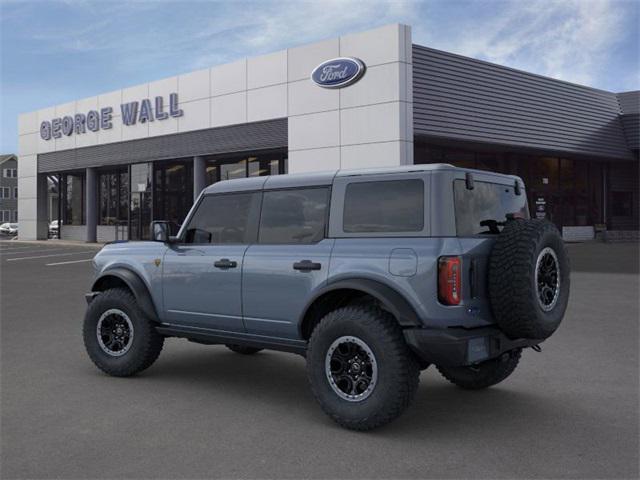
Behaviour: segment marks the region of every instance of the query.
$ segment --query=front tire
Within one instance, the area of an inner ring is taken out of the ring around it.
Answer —
[[[340,425],[352,430],[370,430],[394,420],[409,406],[417,390],[419,379],[419,364],[406,344],[400,328],[391,314],[373,306],[357,305],[338,309],[326,315],[312,333],[307,353],[307,372],[312,391],[324,412]]]
[[[89,304],[84,320],[83,333],[85,348],[90,358],[97,367],[111,376],[124,377],[133,375],[144,370],[153,364],[158,357],[163,347],[164,337],[157,332],[153,323],[138,306],[135,298],[129,290],[118,288],[105,290]]]
[[[521,349],[517,349],[510,352],[507,352],[497,358],[489,360],[474,366],[450,367],[437,366],[437,369],[446,380],[464,389],[475,390],[487,388],[501,382],[511,375],[517,366],[521,357]]]

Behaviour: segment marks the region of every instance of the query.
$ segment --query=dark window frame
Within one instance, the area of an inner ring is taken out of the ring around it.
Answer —
[[[97,177],[98,196],[97,207],[97,225],[102,226],[124,225],[128,223],[129,217],[128,212],[129,208],[127,208],[127,213],[126,218],[120,218],[122,203],[122,194],[125,193],[126,197],[126,205],[129,206],[130,196],[130,187],[127,185],[126,192],[122,192],[122,176],[126,173],[128,185],[130,183],[128,169],[126,168],[115,169],[99,171]],[[116,223],[103,223],[102,210],[102,194],[103,192],[102,177],[109,177],[107,188],[107,217],[110,217],[110,207],[112,198],[111,193],[111,184],[110,177],[115,175],[116,181],[116,196],[115,213]]]
[[[62,223],[67,226],[86,226],[86,175],[82,172],[70,172],[67,173],[60,174],[62,187],[60,188],[61,196],[61,203]],[[75,177],[79,177],[81,180],[81,190],[80,195],[81,199],[80,204],[80,213],[81,223],[72,223],[69,219],[69,209],[67,204],[68,200],[68,191],[69,185],[68,181],[70,176]]]
[[[169,221],[178,226],[184,222],[193,203],[193,158],[186,158],[182,157],[178,158],[153,162],[152,175],[152,218],[155,220],[162,220]],[[184,169],[178,177],[171,172],[171,168],[180,167]],[[176,207],[177,215],[172,218],[169,213],[172,211],[172,206]],[[175,182],[179,177],[181,181],[179,187]]]

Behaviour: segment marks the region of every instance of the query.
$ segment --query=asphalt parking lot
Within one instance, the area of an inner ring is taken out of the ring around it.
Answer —
[[[84,297],[92,276],[90,259],[97,249],[85,245],[31,244],[4,240],[0,243],[1,333],[1,478],[533,478],[637,478],[639,456],[638,245],[571,244],[572,293],[568,314],[558,332],[544,344],[542,354],[527,349],[515,374],[497,387],[478,392],[465,392],[445,382],[432,367],[421,374],[421,384],[413,406],[397,421],[371,433],[343,431],[319,410],[307,386],[303,358],[282,353],[262,352],[250,358],[235,354],[220,346],[204,346],[169,338],[157,363],[136,378],[113,379],[97,371],[85,354],[81,337]]]

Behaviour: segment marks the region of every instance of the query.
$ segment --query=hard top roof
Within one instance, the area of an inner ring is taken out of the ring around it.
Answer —
[[[220,181],[207,187],[204,191],[205,194],[255,190],[274,188],[284,188],[304,186],[310,186],[331,185],[335,177],[343,177],[414,172],[454,170],[484,174],[488,174],[511,178],[518,178],[516,176],[465,168],[456,167],[450,164],[438,163],[434,164],[423,164],[388,167],[379,167],[356,169],[346,169],[301,173],[244,178]]]

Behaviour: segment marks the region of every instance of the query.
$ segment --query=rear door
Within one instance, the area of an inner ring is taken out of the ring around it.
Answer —
[[[326,231],[330,193],[329,186],[315,186],[272,190],[263,192],[261,216],[257,243],[248,248],[244,258],[242,291],[244,319],[248,333],[284,338],[295,339],[299,337],[297,322],[311,292],[326,282],[334,240],[326,238]]]
[[[473,172],[473,188],[467,185],[464,172],[456,172],[453,181],[453,192],[456,234],[460,243],[463,271],[462,299],[468,313],[489,323],[493,322],[489,300],[489,294],[487,281],[490,256],[496,238],[502,226],[497,224],[507,221],[507,215],[523,218],[529,218],[527,199],[521,180],[519,189],[515,188],[516,180],[511,177],[500,176],[489,173]]]

